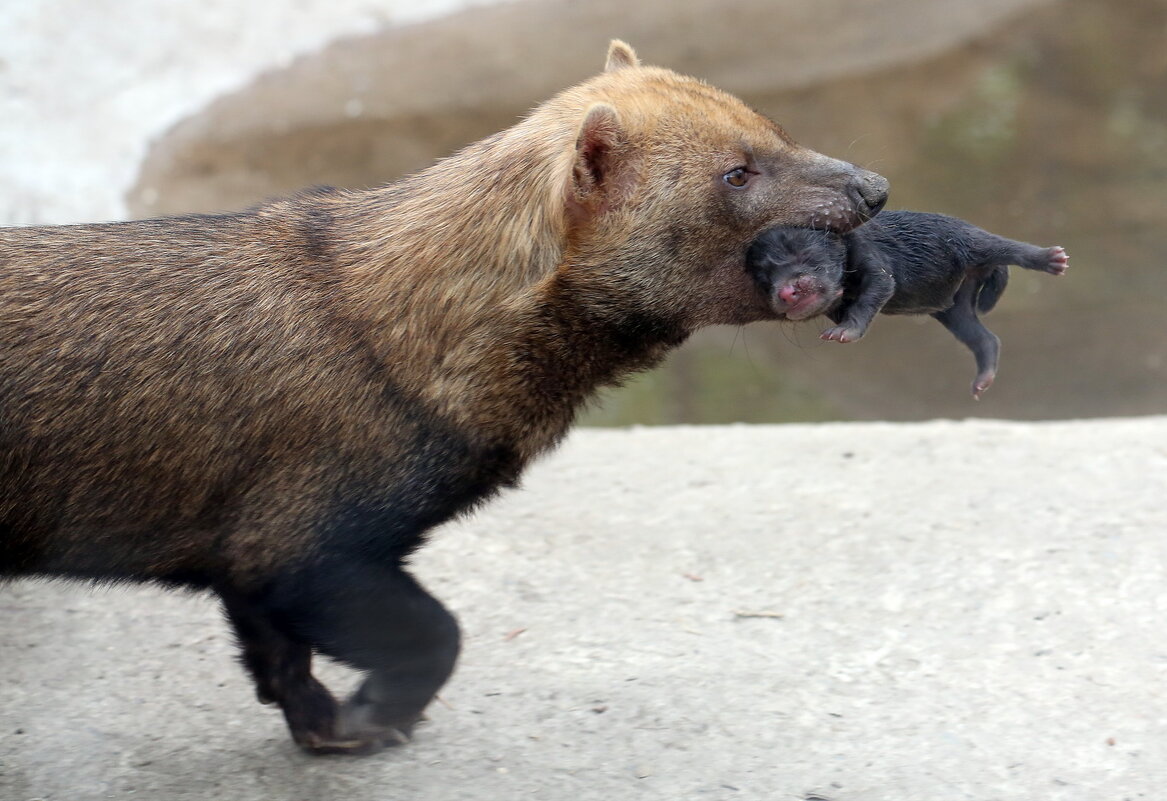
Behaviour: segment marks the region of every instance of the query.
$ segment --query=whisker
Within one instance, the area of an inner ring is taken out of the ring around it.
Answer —
[[[855,138],[848,146],[846,150],[846,154],[849,155],[853,147],[859,142],[863,139],[871,135],[870,133],[865,133]]]

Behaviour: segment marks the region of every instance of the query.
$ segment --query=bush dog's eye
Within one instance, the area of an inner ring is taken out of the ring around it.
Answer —
[[[723,176],[723,180],[732,187],[739,188],[745,187],[749,183],[751,172],[743,167],[739,167],[732,170]]]

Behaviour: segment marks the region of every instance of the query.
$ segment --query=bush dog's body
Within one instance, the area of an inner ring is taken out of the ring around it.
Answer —
[[[766,232],[752,245],[748,257],[749,269],[771,297],[772,309],[790,319],[800,320],[824,314],[839,325],[824,331],[821,338],[846,343],[862,337],[876,314],[931,314],[975,354],[978,370],[971,389],[976,398],[992,384],[998,366],[999,339],[979,321],[978,312],[990,312],[1004,291],[1008,278],[1008,264],[1061,276],[1069,263],[1062,247],[1045,248],[1000,237],[957,218],[944,215],[902,211],[885,211],[870,223],[843,235],[797,228],[778,228]]]
[[[211,589],[221,596],[262,700],[281,704],[296,743],[314,752],[362,752],[401,740],[452,670],[460,643],[455,619],[401,568],[426,531],[513,483],[526,463],[561,439],[581,402],[597,387],[652,364],[699,326],[775,318],[743,264],[748,243],[769,225],[826,224],[843,232],[878,211],[887,194],[883,178],[796,146],[780,129],[725,93],[665,70],[641,67],[627,45],[613,43],[605,73],[550,100],[517,125],[395,185],[363,192],[320,190],[237,214],[0,232],[0,572],[163,582]],[[309,672],[313,649],[369,672],[357,694],[340,706]]]

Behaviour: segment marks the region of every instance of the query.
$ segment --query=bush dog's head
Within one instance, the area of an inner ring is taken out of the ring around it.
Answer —
[[[766,294],[774,313],[789,320],[805,320],[822,314],[829,310],[843,295],[843,279],[847,258],[847,250],[842,238],[837,234],[800,228],[777,227],[763,233],[751,246],[747,255],[747,270]]]
[[[707,324],[739,324],[773,317],[778,313],[745,268],[747,247],[760,232],[773,226],[803,226],[843,233],[861,224],[881,209],[888,195],[885,178],[799,146],[781,128],[734,97],[699,81],[664,69],[641,66],[631,48],[619,41],[612,42],[604,73],[557,96],[534,113],[574,122],[575,134],[562,171],[567,250],[558,276],[579,291],[621,300],[621,309],[691,330]]]

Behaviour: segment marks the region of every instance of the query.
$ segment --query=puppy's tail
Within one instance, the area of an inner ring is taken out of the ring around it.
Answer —
[[[1009,276],[1008,267],[999,265],[981,284],[977,296],[977,308],[979,312],[986,313],[993,309],[1003,294],[1007,285]]]

